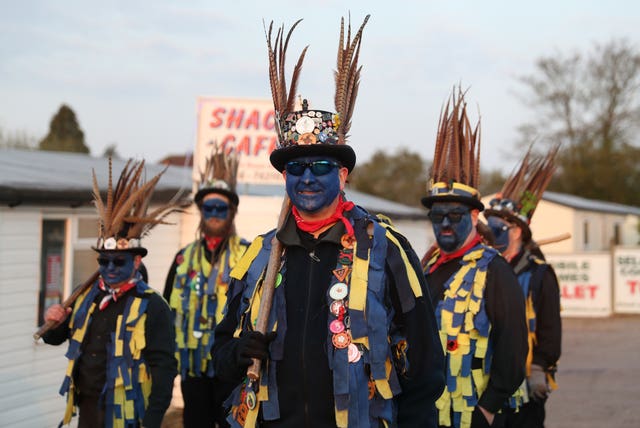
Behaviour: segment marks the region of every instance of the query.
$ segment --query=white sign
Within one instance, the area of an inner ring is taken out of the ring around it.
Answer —
[[[199,97],[197,103],[197,138],[194,156],[194,180],[198,181],[200,177],[200,171],[204,170],[205,160],[211,153],[214,142],[222,146],[224,150],[235,150],[240,156],[237,181],[247,183],[276,184],[283,184],[282,175],[270,165],[269,156],[272,150],[276,147],[277,137],[275,130],[275,115],[272,101],[267,99],[248,99],[205,97]]]
[[[640,313],[640,249],[630,249],[616,248],[614,252],[614,261],[613,265],[614,273],[614,311],[618,313]]]
[[[611,272],[611,261],[609,253],[599,253],[597,254],[567,254],[547,255],[547,260],[554,268],[560,285],[561,303],[561,316],[609,316],[612,311],[610,270]]]

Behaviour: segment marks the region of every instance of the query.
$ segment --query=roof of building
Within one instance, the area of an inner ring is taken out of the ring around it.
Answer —
[[[0,149],[0,204],[11,206],[23,204],[39,205],[50,204],[75,206],[90,205],[92,201],[92,169],[95,171],[98,183],[103,190],[108,180],[108,158],[90,156],[85,154],[64,152],[30,151],[10,149]],[[394,219],[406,218],[425,219],[427,211],[422,208],[409,206],[353,190],[346,189],[347,198],[371,212],[384,214]],[[192,167],[169,166],[157,185],[154,197],[158,200],[168,200],[179,192],[189,195],[192,188]],[[285,191],[284,185],[271,185],[238,183],[237,189],[238,195],[269,196],[283,196]],[[155,164],[146,164],[146,171],[149,178],[162,171],[165,165]],[[114,181],[127,160],[113,159]]]
[[[625,205],[611,202],[589,199],[573,195],[548,191],[546,191],[541,198],[544,200],[565,206],[581,210],[627,215],[633,215],[640,216],[640,207]]]

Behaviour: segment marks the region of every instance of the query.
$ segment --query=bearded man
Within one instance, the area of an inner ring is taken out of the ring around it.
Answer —
[[[181,378],[181,390],[184,402],[183,421],[185,428],[210,427],[216,424],[222,427],[227,425],[221,404],[231,390],[232,385],[228,385],[215,379],[210,354],[213,342],[213,330],[222,317],[226,307],[229,274],[249,244],[236,235],[234,221],[239,202],[235,188],[238,160],[233,153],[225,153],[218,146],[206,161],[205,170],[201,175],[199,189],[194,199],[200,213],[200,220],[197,239],[178,252],[167,276],[164,293],[175,315],[176,352]]]

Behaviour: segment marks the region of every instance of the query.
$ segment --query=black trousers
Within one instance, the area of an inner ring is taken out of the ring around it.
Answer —
[[[226,412],[222,404],[232,390],[232,386],[218,381],[217,379],[205,377],[184,377],[181,382],[181,387],[184,403],[183,418],[184,428],[212,428],[216,425],[221,428],[226,428],[230,426],[226,421]]]
[[[511,413],[507,415],[507,419],[506,428],[544,428],[545,411],[545,407],[546,400],[538,401],[532,400],[522,406],[517,413]]]
[[[105,413],[104,406],[100,405],[98,397],[87,396],[79,395],[78,400],[78,412],[79,410],[78,428],[88,428],[105,427]]]

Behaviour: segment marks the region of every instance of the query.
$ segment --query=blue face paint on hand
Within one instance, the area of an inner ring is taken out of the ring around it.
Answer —
[[[99,270],[101,276],[106,284],[111,286],[128,280],[132,277],[135,270],[134,261],[134,256],[132,253],[124,252],[101,252],[98,258]]]
[[[214,218],[222,219],[223,220],[228,218],[229,212],[229,204],[222,200],[217,198],[213,198],[207,200],[203,202],[201,210],[204,218],[207,220]]]
[[[327,167],[317,168],[306,165],[301,175],[294,175],[294,170],[291,172],[287,171],[286,178],[286,190],[292,203],[298,210],[311,213],[314,213],[332,204],[338,196],[340,192],[340,180],[338,164],[334,159],[321,156],[315,156],[311,157],[303,157],[292,160],[301,163],[309,164],[315,161],[328,161],[334,164]],[[312,169],[316,169],[316,174],[312,173]],[[318,175],[319,172],[324,174]],[[328,168],[328,172],[324,173]]]
[[[494,238],[494,248],[495,248],[502,253],[508,249],[510,242],[509,231],[511,227],[509,224],[499,217],[495,216],[490,216],[487,221],[488,225],[492,231]]]
[[[451,253],[461,248],[472,230],[473,224],[470,212],[468,208],[462,205],[453,203],[435,203],[429,213],[429,218],[431,219],[436,240],[441,250],[446,253]]]

